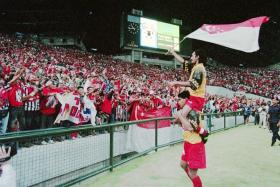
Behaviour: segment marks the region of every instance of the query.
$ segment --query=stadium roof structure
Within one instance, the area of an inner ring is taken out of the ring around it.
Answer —
[[[2,0],[0,3],[0,32],[47,33],[55,33],[76,34],[82,37],[88,48],[98,48],[100,52],[108,53],[112,54],[120,52],[119,46],[120,18],[122,12],[130,12],[132,8],[142,10],[145,16],[168,22],[173,18],[177,18],[183,20],[183,30],[182,34],[189,34],[184,32],[184,26],[189,26],[193,31],[205,23],[212,24],[218,24],[237,23],[253,17],[264,16],[270,16],[270,21],[262,26],[259,39],[260,47],[259,51],[252,53],[247,53],[241,52],[205,42],[193,40],[193,48],[206,48],[209,56],[218,61],[223,63],[235,65],[242,64],[252,66],[265,66],[271,64],[280,62],[280,14],[279,10],[280,5],[280,1],[276,0],[267,1],[263,0],[248,1],[240,0],[213,0],[209,1],[201,0],[174,0],[170,1],[158,0],[153,1],[145,0],[138,1],[132,0],[108,0],[104,1],[100,0],[95,1],[89,0],[78,0],[74,1],[60,0]]]

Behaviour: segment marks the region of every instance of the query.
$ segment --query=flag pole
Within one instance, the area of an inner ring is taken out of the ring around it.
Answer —
[[[173,49],[183,42],[187,37],[187,34],[181,41],[169,49],[169,50],[164,54],[167,55],[169,54],[171,49]]]

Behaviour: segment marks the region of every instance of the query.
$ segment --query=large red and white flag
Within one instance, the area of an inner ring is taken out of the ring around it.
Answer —
[[[82,124],[88,122],[92,124],[93,125],[95,125],[96,109],[93,103],[85,95],[81,101],[81,96],[73,93],[66,93],[64,94],[57,94],[56,97],[61,104],[61,108],[59,113],[56,118],[55,123],[59,123],[66,120],[73,122],[75,124]]]
[[[247,20],[243,22],[234,24],[204,24],[198,29],[184,37],[186,38],[190,38],[204,41],[216,44],[230,48],[246,52],[253,52],[258,50],[259,48],[258,37],[259,39],[259,32],[261,25],[270,19],[266,16],[262,16]]]

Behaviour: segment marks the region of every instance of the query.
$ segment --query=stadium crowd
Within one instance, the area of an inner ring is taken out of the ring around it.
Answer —
[[[27,130],[52,127],[63,104],[59,101],[59,95],[71,94],[77,97],[81,104],[86,104],[85,98],[91,101],[96,109],[98,117],[112,123],[113,119],[123,120],[127,119],[126,111],[129,111],[129,104],[136,100],[142,100],[145,96],[145,102],[149,103],[149,107],[153,108],[158,102],[159,98],[167,98],[170,92],[167,86],[166,81],[174,79],[181,76],[184,71],[162,70],[142,65],[116,60],[109,56],[88,53],[83,51],[53,47],[55,48],[45,46],[35,41],[15,38],[2,35],[0,44],[1,52],[0,56],[1,68],[1,103],[0,101],[1,110],[2,134],[7,131]],[[77,120],[72,120],[75,124],[88,123],[85,119],[81,120],[84,116],[79,115],[80,111],[64,106],[64,109],[68,110]],[[64,120],[57,120],[63,123]]]
[[[98,124],[105,122],[111,123],[116,120],[121,121],[127,120],[135,102],[143,103],[147,110],[160,108],[168,105],[173,113],[177,109],[176,95],[179,90],[169,88],[167,83],[175,79],[185,80],[188,76],[183,70],[161,69],[141,64],[132,63],[114,59],[113,57],[99,54],[94,54],[78,50],[46,46],[29,39],[21,39],[1,34],[0,39],[0,128],[0,134],[16,131],[49,128],[55,126],[69,126],[89,123]],[[279,79],[271,79],[271,77],[280,77],[279,71],[258,68],[252,69],[244,69],[224,67],[218,69],[211,66],[209,70],[209,85],[222,86],[234,90],[240,90],[268,97],[279,94]],[[214,95],[208,95],[204,112],[216,113],[240,110],[246,106],[250,106],[251,111],[266,102],[259,100],[250,100],[240,96],[230,98]],[[92,119],[93,111],[97,111],[97,119]]]
[[[280,95],[280,90],[278,89],[280,85],[279,78],[280,80],[280,73],[279,69],[271,70],[263,68],[251,68],[229,67],[224,66],[222,67],[214,67],[212,66],[207,68],[209,72],[208,77],[209,75],[209,85],[225,87],[234,91],[241,91],[270,98]]]

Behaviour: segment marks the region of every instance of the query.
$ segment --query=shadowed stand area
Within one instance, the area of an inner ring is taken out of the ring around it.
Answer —
[[[207,155],[207,169],[198,171],[204,186],[209,187],[254,187],[258,186],[263,187],[276,187],[280,186],[280,142],[277,142],[274,147],[270,147],[272,134],[266,129],[262,129],[252,125],[248,125],[213,134],[209,138],[207,145],[206,143]],[[152,153],[148,155],[132,161],[119,167],[115,168],[113,172],[106,172],[74,186],[79,186],[84,187],[88,186],[95,187],[131,187],[179,187],[192,186],[191,182],[183,171],[179,166],[179,163],[182,150],[182,143],[174,146],[168,147],[160,150],[156,153]]]

